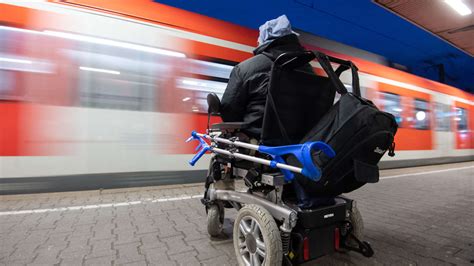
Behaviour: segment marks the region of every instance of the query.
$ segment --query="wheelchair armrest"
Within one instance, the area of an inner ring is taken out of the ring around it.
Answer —
[[[248,124],[244,122],[224,122],[220,123],[214,124],[211,126],[211,129],[220,130],[233,130],[244,129],[248,127]]]

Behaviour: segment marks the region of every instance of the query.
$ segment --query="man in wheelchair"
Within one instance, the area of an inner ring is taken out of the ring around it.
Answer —
[[[220,112],[222,118],[224,122],[245,122],[246,128],[241,130],[251,138],[259,139],[261,135],[265,105],[267,96],[269,79],[272,65],[274,60],[284,53],[306,51],[299,42],[297,35],[292,31],[290,22],[284,14],[276,19],[268,21],[260,27],[260,34],[258,40],[259,45],[254,51],[255,56],[240,63],[232,70],[227,87],[221,101]],[[301,68],[308,73],[313,73],[311,66],[306,64]],[[299,81],[296,85],[302,85]]]
[[[363,223],[355,202],[340,195],[356,189],[364,184],[379,181],[377,164],[383,154],[372,154],[375,147],[393,154],[393,137],[396,131],[396,123],[393,116],[379,111],[371,102],[361,97],[358,82],[357,69],[351,62],[303,49],[292,32],[286,17],[281,17],[262,26],[256,56],[238,65],[232,72],[228,87],[221,102],[215,94],[208,94],[208,115],[221,115],[225,122],[209,126],[206,134],[194,132],[189,140],[198,140],[200,150],[190,162],[191,166],[209,150],[212,154],[202,202],[206,207],[208,233],[215,238],[222,233],[225,208],[234,208],[238,210],[233,229],[234,247],[239,265],[286,265],[297,264],[314,259],[336,251],[354,250],[370,258],[374,253],[368,242],[362,241]],[[354,93],[348,93],[338,76],[347,69],[351,69]],[[308,63],[316,58],[329,77],[316,76]],[[236,191],[234,181],[243,178],[247,191]],[[335,92],[341,93],[341,99],[334,105]],[[329,61],[341,65],[334,71]]]
[[[228,133],[227,137],[237,138],[241,141],[258,144],[261,138],[262,128],[270,78],[271,69],[274,61],[283,54],[304,52],[305,50],[300,44],[296,33],[292,31],[290,22],[286,16],[283,15],[275,19],[268,21],[259,27],[260,32],[258,40],[259,45],[254,52],[255,56],[236,65],[232,72],[226,89],[219,106],[219,112],[224,122],[238,122],[231,125],[241,127]],[[257,174],[251,162],[243,160],[237,160],[234,163],[243,168],[252,169],[244,179],[247,185],[251,186],[256,180],[252,173]],[[299,67],[299,70],[306,72],[309,75],[315,75],[311,66],[307,63]],[[293,86],[298,86],[303,88],[307,88],[303,80],[294,80]],[[227,180],[224,187],[233,188],[233,180]],[[245,150],[245,152],[255,156],[254,150]],[[265,167],[266,172],[274,170],[273,168]]]

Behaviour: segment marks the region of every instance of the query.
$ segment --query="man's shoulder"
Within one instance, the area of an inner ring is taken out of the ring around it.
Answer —
[[[258,54],[254,56],[245,60],[238,64],[240,66],[251,66],[256,64],[254,63],[270,63],[271,65],[271,60],[266,56],[263,54]]]
[[[236,66],[241,74],[242,75],[251,75],[255,73],[256,72],[260,72],[269,71],[271,67],[272,63],[272,61],[266,56],[262,54],[258,54],[254,56],[243,61]]]

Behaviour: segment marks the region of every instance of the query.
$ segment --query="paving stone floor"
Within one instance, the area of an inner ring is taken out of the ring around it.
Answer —
[[[208,239],[205,212],[198,198],[202,191],[202,184],[58,193],[0,196],[0,265],[176,265],[235,265],[236,261],[232,245],[232,224],[236,211],[226,211],[225,236],[217,239]],[[346,196],[356,199],[365,222],[365,238],[372,243],[375,253],[375,257],[367,258],[355,253],[337,254],[322,258],[305,265],[474,265],[474,162],[455,164],[381,171],[383,177],[392,177],[383,179],[379,183],[366,186]]]

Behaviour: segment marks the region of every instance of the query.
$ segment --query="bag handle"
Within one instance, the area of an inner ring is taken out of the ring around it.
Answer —
[[[280,55],[274,60],[274,64],[275,64],[284,69],[288,69],[290,70],[295,69],[301,67],[315,59],[315,54],[311,51],[304,50],[304,51],[287,52]]]
[[[332,82],[335,87],[337,92],[341,95],[347,93],[347,90],[339,77],[345,70],[351,69],[353,93],[358,96],[361,96],[360,89],[360,85],[358,72],[358,68],[353,62],[330,56],[318,51],[308,51],[288,52],[282,54],[276,58],[271,54],[265,51],[261,54],[263,54],[270,59],[270,60],[284,68],[294,68],[308,63],[316,57],[316,58]],[[331,62],[339,64],[339,66],[335,72],[330,63]],[[310,55],[311,53],[315,56]]]
[[[358,68],[352,62],[347,60],[343,60],[339,58],[333,57],[317,51],[313,51],[318,61],[332,82],[335,87],[337,92],[342,95],[347,93],[347,90],[342,82],[339,77],[341,73],[351,68],[353,93],[358,96],[361,96],[360,92],[360,88],[358,72]],[[341,65],[334,71],[330,63],[330,61]]]

